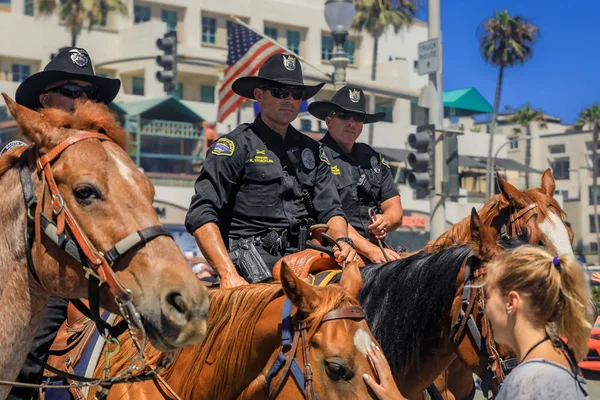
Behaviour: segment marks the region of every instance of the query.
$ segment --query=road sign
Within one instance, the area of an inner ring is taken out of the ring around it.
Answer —
[[[438,39],[432,39],[418,44],[418,74],[423,75],[437,72],[439,68],[439,44]]]

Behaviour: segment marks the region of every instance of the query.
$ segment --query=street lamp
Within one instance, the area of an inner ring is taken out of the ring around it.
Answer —
[[[516,141],[525,140],[531,140],[535,138],[530,136],[529,136],[525,136],[523,137],[511,138],[500,146],[496,151],[493,156],[490,169],[491,167],[492,174],[489,175],[492,176],[495,169],[495,164],[497,156],[502,148]],[[488,187],[490,195],[493,193],[492,179],[490,179],[490,182],[487,182]]]
[[[333,83],[336,91],[340,89],[346,84],[346,67],[350,61],[345,51],[344,46],[346,38],[354,20],[355,12],[355,6],[353,0],[327,0],[324,9],[325,18],[334,40],[334,50],[330,61],[334,67]]]

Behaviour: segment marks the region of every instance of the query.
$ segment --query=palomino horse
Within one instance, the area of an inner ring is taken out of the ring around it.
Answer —
[[[52,109],[36,112],[19,105],[4,94],[5,100],[20,129],[20,134],[32,145],[11,149],[0,158],[0,229],[2,236],[0,243],[0,344],[0,380],[14,380],[24,361],[38,327],[49,296],[75,299],[88,297],[88,280],[95,283],[90,287],[101,306],[117,314],[121,309],[150,339],[157,348],[167,351],[201,341],[205,334],[208,309],[207,291],[196,278],[173,240],[159,223],[153,204],[154,189],[148,178],[136,168],[125,150],[126,134],[104,105],[90,103],[80,104],[73,113]],[[9,387],[0,388],[0,399],[7,395]],[[98,277],[105,283],[98,291]]]
[[[482,224],[492,228],[490,239],[492,244],[502,235],[513,236],[522,231],[527,229],[531,244],[543,244],[559,255],[572,254],[572,246],[573,232],[564,222],[565,213],[553,197],[555,186],[555,182],[549,168],[542,174],[541,187],[520,191],[503,179],[497,173],[497,180],[501,193],[491,198],[478,212]],[[475,387],[472,377],[473,371],[466,369],[462,364],[460,359],[456,359],[452,364],[435,382],[444,399],[452,399],[463,400],[471,399],[475,392]],[[429,251],[436,251],[441,248],[469,243],[470,239],[470,221],[468,216],[438,238],[429,242],[422,250]],[[503,379],[504,371],[500,369],[494,371],[497,378]]]
[[[285,262],[281,270],[281,284],[265,284],[247,285],[230,289],[209,290],[211,305],[207,337],[203,342],[178,351],[173,364],[161,373],[161,378],[153,382],[117,385],[111,389],[108,399],[146,399],[175,398],[199,400],[204,399],[315,399],[317,395],[322,399],[367,399],[371,396],[362,378],[362,373],[372,373],[365,350],[374,343],[357,300],[362,283],[357,263],[350,264],[343,272],[340,284],[321,288],[312,287],[295,276]],[[129,341],[121,344],[121,352],[111,359],[113,372],[119,370],[135,350]],[[286,353],[288,361],[297,360],[304,368],[287,363],[274,374],[269,374],[274,364],[286,362],[280,350]],[[148,346],[146,353],[150,358],[159,359],[165,356]],[[293,306],[293,312],[281,314],[289,300]],[[104,361],[101,357],[95,375],[101,374]],[[296,332],[285,329],[293,319]],[[294,332],[294,341],[282,342],[282,337],[290,338]]]
[[[403,396],[409,399],[421,398],[423,392],[458,355],[473,370],[482,375],[487,366],[487,356],[479,357],[488,349],[484,343],[481,350],[477,349],[485,339],[495,351],[496,346],[487,327],[487,322],[482,310],[482,300],[480,290],[475,291],[472,287],[480,284],[485,272],[485,266],[493,256],[506,249],[527,243],[527,238],[520,236],[489,245],[493,234],[492,229],[481,224],[479,217],[473,208],[471,219],[471,244],[445,248],[433,253],[420,252],[396,261],[367,267],[362,270],[364,284],[359,300],[365,311],[368,324],[389,360],[397,385]],[[466,297],[470,306],[463,308],[463,301]]]

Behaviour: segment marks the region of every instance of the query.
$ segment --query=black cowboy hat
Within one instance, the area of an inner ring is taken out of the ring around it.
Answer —
[[[309,104],[308,109],[309,113],[318,119],[323,120],[333,111],[343,111],[361,114],[365,114],[365,124],[378,122],[385,117],[385,112],[380,112],[372,114],[366,113],[366,109],[364,92],[360,89],[349,86],[345,86],[337,92],[336,92],[331,101],[320,101]]]
[[[97,88],[100,102],[108,104],[115,98],[120,88],[121,83],[119,79],[106,78],[95,75],[89,54],[83,48],[67,47],[60,50],[58,54],[47,64],[43,71],[37,73],[30,76],[21,83],[17,89],[15,98],[17,103],[35,110],[42,107],[39,98],[40,94],[55,82],[73,80],[79,80],[91,83]]]
[[[257,76],[248,76],[239,78],[233,82],[232,89],[235,93],[243,97],[254,99],[253,89],[268,86],[289,86],[300,87],[304,89],[303,101],[312,97],[323,87],[324,83],[313,86],[304,85],[302,69],[300,62],[292,55],[278,53],[268,58],[260,68]]]

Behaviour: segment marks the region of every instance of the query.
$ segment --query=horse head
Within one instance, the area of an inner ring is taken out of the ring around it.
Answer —
[[[3,94],[9,110],[20,127],[20,133],[31,146],[25,150],[20,149],[7,155],[20,162],[21,177],[25,175],[32,186],[38,205],[23,211],[20,217],[24,228],[27,212],[35,216],[35,243],[29,243],[33,256],[32,274],[46,294],[71,299],[88,298],[88,277],[95,275],[103,283],[99,293],[100,306],[118,314],[132,305],[154,346],[162,350],[172,350],[201,340],[205,335],[208,310],[207,290],[196,278],[173,239],[160,224],[153,205],[154,189],[149,179],[134,165],[125,148],[127,135],[104,105],[90,102],[79,104],[73,113],[50,108],[37,112],[19,105]],[[16,171],[13,192],[20,194],[13,201],[24,203]],[[66,241],[75,249],[67,254]]]
[[[309,343],[309,357],[313,375],[315,391],[322,398],[335,399],[358,398],[372,398],[371,393],[361,377],[365,373],[373,373],[367,357],[367,349],[376,343],[363,317],[357,298],[362,286],[362,279],[356,262],[349,264],[343,271],[339,285],[335,284],[322,288],[316,288],[299,279],[284,261],[281,271],[281,283],[285,294],[304,316],[303,322],[308,328],[307,339]],[[287,399],[302,398],[292,379],[287,379],[280,396]],[[298,349],[297,358],[303,357]]]

